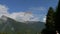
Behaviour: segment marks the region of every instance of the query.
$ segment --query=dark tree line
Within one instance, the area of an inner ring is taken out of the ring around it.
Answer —
[[[56,32],[57,30],[60,34],[60,19],[59,21],[60,17],[60,0],[59,1],[58,6],[57,7],[55,11],[54,11],[52,7],[50,7],[46,16],[46,25],[45,23],[46,27],[46,28],[42,30],[42,34],[56,34]]]

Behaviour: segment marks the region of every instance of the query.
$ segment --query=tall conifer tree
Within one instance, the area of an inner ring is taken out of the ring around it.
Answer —
[[[54,33],[55,34],[55,28],[53,27],[55,27],[54,23],[54,19],[55,13],[52,7],[50,7],[47,14],[46,19],[46,29],[43,29],[42,34],[53,34]]]
[[[56,30],[58,30],[60,34],[60,0],[59,1],[58,6],[56,12],[56,17],[55,15],[56,19],[55,20]]]
[[[52,7],[50,7],[47,14],[46,21],[46,27],[47,29],[51,29],[54,27],[53,23],[54,25],[54,21],[53,14],[54,16],[54,11]]]

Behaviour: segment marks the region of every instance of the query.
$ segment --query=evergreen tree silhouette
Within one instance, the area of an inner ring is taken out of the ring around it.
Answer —
[[[56,16],[55,22],[56,27],[55,25],[56,29],[56,31],[57,29],[60,34],[60,0],[59,1],[58,6],[56,11],[56,15],[55,18]]]
[[[52,7],[50,7],[47,14],[46,19],[46,27],[47,28],[43,29],[42,34],[55,34],[55,25],[54,21],[55,17],[54,19],[55,13]]]
[[[46,21],[46,28],[48,29],[52,29],[54,26],[54,21],[53,23],[54,19],[53,17],[54,11],[52,7],[50,7],[47,14]]]

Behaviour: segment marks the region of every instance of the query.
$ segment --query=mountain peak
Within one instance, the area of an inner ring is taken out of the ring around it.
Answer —
[[[2,15],[0,19],[4,20],[2,21],[7,21],[7,19],[8,17],[4,15]]]

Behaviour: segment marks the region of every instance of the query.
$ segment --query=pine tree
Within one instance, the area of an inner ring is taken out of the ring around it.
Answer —
[[[48,29],[52,29],[54,26],[54,21],[53,14],[54,16],[54,11],[52,7],[50,7],[47,14],[46,21],[46,28]]]
[[[55,13],[52,7],[50,7],[47,14],[46,19],[46,28],[42,30],[42,34],[53,34],[54,33],[55,34],[55,27],[54,29],[55,26],[54,21],[55,17]]]
[[[58,6],[56,11],[56,15],[55,18],[56,16],[55,20],[56,30],[58,30],[60,34],[60,0],[59,1]]]

